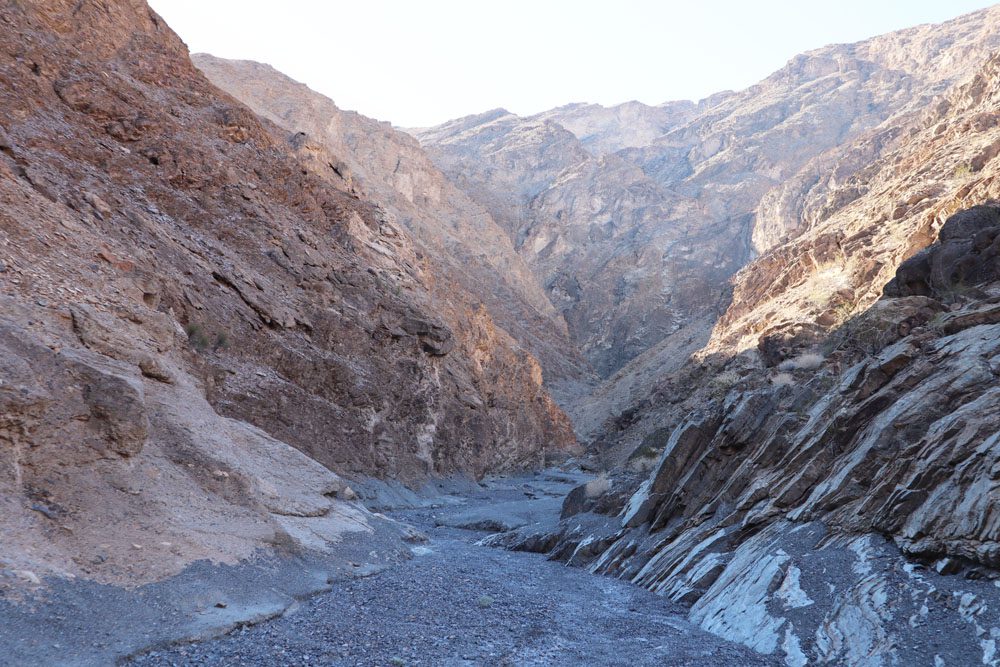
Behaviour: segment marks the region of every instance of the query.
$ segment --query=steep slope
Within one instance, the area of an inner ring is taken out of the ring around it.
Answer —
[[[611,380],[572,412],[593,425],[595,414],[616,414],[647,395],[655,379],[680,367],[691,350],[708,342],[710,328],[731,302],[727,280],[757,254],[802,231],[800,218],[816,218],[821,176],[832,172],[836,183],[863,165],[866,155],[846,150],[889,119],[911,118],[999,46],[1000,8],[991,8],[936,26],[921,26],[850,45],[835,45],[802,54],[762,82],[743,91],[715,95],[693,107],[680,104],[622,110],[585,105],[562,108],[524,119],[497,111],[414,132],[448,177],[495,215],[566,318],[570,333],[597,371]],[[614,131],[615,119],[639,120],[636,127]],[[649,140],[659,126],[664,133]]]
[[[662,449],[650,475],[636,488],[637,475],[623,470],[615,476],[609,493],[595,499],[572,493],[564,505],[561,531],[528,530],[495,538],[493,543],[546,552],[597,573],[624,578],[691,606],[690,618],[704,628],[795,664],[923,664],[937,655],[945,664],[997,664],[994,642],[1000,633],[993,610],[1000,600],[995,584],[1000,578],[997,467],[996,378],[1000,282],[996,259],[1000,227],[1000,208],[981,206],[953,215],[941,230],[940,242],[903,264],[884,298],[829,337],[823,356],[801,357],[771,372],[748,353],[729,361],[724,373],[688,377],[680,420],[647,433],[645,458]]]
[[[347,180],[354,190],[380,203],[412,236],[421,253],[430,259],[446,290],[458,285],[482,301],[498,323],[539,358],[549,384],[558,385],[560,380],[584,378],[586,365],[569,342],[565,325],[503,231],[497,227],[490,214],[454,186],[437,169],[412,137],[354,112],[343,112],[330,100],[265,65],[246,61],[228,61],[200,53],[192,59],[211,81],[284,129],[301,156],[321,175]]]
[[[802,210],[817,212],[736,276],[733,303],[715,329],[710,345],[612,424],[600,444],[633,454],[614,475],[611,491],[596,498],[571,493],[560,530],[531,530],[498,538],[495,542],[544,552],[691,603],[690,617],[704,628],[784,658],[787,664],[922,664],[996,664],[998,551],[996,386],[998,265],[1000,142],[1000,56],[994,55],[921,113],[904,113],[863,135],[835,157],[819,157],[816,165],[837,165],[803,192]]]
[[[578,138],[552,120],[541,118],[522,119],[502,111],[453,122],[419,134],[421,141],[449,177],[492,212],[500,225],[504,226],[566,320],[572,337],[600,374],[607,375],[650,346],[698,320],[703,337],[721,312],[707,295],[714,291],[718,302],[725,279],[742,265],[737,258],[746,254],[747,241],[737,235],[722,242],[721,230],[703,215],[697,202],[661,187],[632,162],[616,154],[592,158]],[[699,320],[709,310],[712,316]]]
[[[142,1],[84,3],[53,1],[0,5],[0,234],[0,381],[0,452],[4,585],[13,571],[29,582],[50,573],[132,583],[172,574],[197,558],[234,562],[264,547],[329,550],[349,531],[369,536],[386,523],[363,510],[334,471],[410,479],[457,471],[474,475],[536,464],[549,452],[574,443],[567,421],[542,388],[538,364],[479,308],[443,299],[405,233],[373,203],[312,174],[254,113],[210,84],[191,63],[184,45]]]
[[[649,106],[636,101],[632,101],[609,107],[593,104],[571,104],[538,114],[535,118],[542,120],[552,120],[575,135],[590,154],[600,156],[616,152],[626,148],[637,148],[645,146],[694,117],[699,110],[700,105],[689,101],[670,102],[657,106]]]
[[[760,345],[780,350],[786,343],[835,326],[875,300],[902,260],[932,241],[946,218],[956,210],[997,197],[996,176],[1000,166],[993,160],[1000,151],[1000,133],[996,112],[999,101],[1000,61],[994,56],[969,80],[935,101],[923,114],[906,115],[883,124],[838,155],[838,163],[801,196],[804,214],[788,213],[801,221],[797,235],[775,246],[736,277],[733,305],[716,327],[708,352],[725,351]]]

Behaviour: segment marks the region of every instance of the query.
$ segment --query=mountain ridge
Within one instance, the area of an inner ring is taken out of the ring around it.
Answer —
[[[828,46],[801,54],[753,87],[706,98],[695,111],[649,143],[591,155],[579,138],[558,124],[559,109],[522,119],[512,115],[469,118],[415,133],[437,164],[456,183],[495,215],[569,324],[570,334],[604,381],[568,406],[584,438],[596,437],[602,422],[643,399],[656,379],[677,369],[697,345],[709,344],[711,328],[729,303],[729,279],[756,256],[799,231],[800,201],[828,162],[844,154],[842,149],[895,116],[913,114],[999,46],[996,33],[1000,10],[995,6],[939,24],[919,26],[852,44]],[[599,126],[609,109],[599,108],[593,123]],[[594,105],[573,105],[569,110],[580,115]],[[628,364],[628,378],[617,373]]]

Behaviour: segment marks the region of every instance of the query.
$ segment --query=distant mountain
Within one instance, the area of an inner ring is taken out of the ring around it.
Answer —
[[[853,44],[829,46],[794,57],[785,67],[747,90],[719,94],[697,104],[675,103],[654,107],[633,103],[607,109],[596,105],[572,105],[524,119],[499,110],[414,132],[448,177],[494,215],[567,321],[572,339],[608,383],[570,407],[582,432],[596,434],[600,419],[642,399],[655,379],[681,366],[690,354],[708,342],[711,328],[731,303],[729,279],[754,257],[804,229],[816,212],[817,185],[827,165],[840,165],[833,179],[845,178],[864,156],[845,149],[890,119],[918,114],[948,87],[974,70],[992,50],[1000,47],[999,10],[993,7],[937,26],[920,26]]]

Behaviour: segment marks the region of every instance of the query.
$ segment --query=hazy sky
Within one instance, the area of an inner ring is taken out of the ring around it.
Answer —
[[[643,0],[506,0],[500,3],[471,0],[289,0],[266,2],[250,0],[149,0],[193,51],[266,62],[333,99],[339,106],[402,126],[425,126],[499,106],[526,115],[571,102],[612,104],[634,99],[650,104],[676,99],[698,99],[719,90],[742,88],[761,79],[799,52],[832,43],[847,42],[922,23],[942,21],[994,3],[977,0],[690,0],[684,2]]]

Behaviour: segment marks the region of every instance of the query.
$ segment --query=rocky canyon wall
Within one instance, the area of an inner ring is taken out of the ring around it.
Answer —
[[[747,272],[736,280],[737,295],[731,295],[729,279],[751,260],[802,234],[857,197],[866,186],[859,171],[895,142],[908,140],[889,129],[921,116],[936,98],[973,72],[1000,43],[997,30],[1000,12],[993,7],[942,24],[899,31],[854,44],[832,45],[796,56],[786,66],[747,90],[716,94],[696,104],[679,102],[652,107],[633,102],[613,108],[576,104],[522,119],[501,109],[413,132],[450,179],[493,214],[566,320],[570,335],[605,381],[568,405],[581,433],[597,438],[603,418],[620,416],[645,399],[663,377],[680,368],[692,353],[725,333],[710,334],[719,317],[733,318],[753,301],[742,285],[754,280]],[[865,305],[905,253],[886,262]],[[774,260],[794,272],[797,255]]]
[[[336,473],[389,476],[406,481],[455,472],[475,475],[530,466],[575,445],[569,422],[545,392],[538,363],[458,284],[447,283],[384,207],[362,192],[314,173],[278,128],[211,84],[191,63],[184,43],[143,2],[50,2],[0,4],[0,276],[3,304],[0,314],[0,457],[4,572],[80,576],[103,581],[142,581],[172,574],[197,558],[234,562],[264,547],[323,550],[349,534],[399,530],[350,501],[353,494]]]
[[[997,664],[997,526],[995,387],[997,272],[996,244],[1000,223],[997,182],[998,57],[988,54],[959,81],[919,109],[902,111],[812,163],[823,175],[802,190],[796,228],[768,241],[769,247],[735,276],[733,302],[715,327],[709,344],[681,369],[658,380],[651,392],[609,424],[599,443],[622,460],[604,494],[570,494],[559,530],[524,530],[492,538],[493,543],[535,551],[632,582],[691,605],[690,618],[705,628],[778,657],[787,664]],[[804,186],[792,180],[784,192]]]

